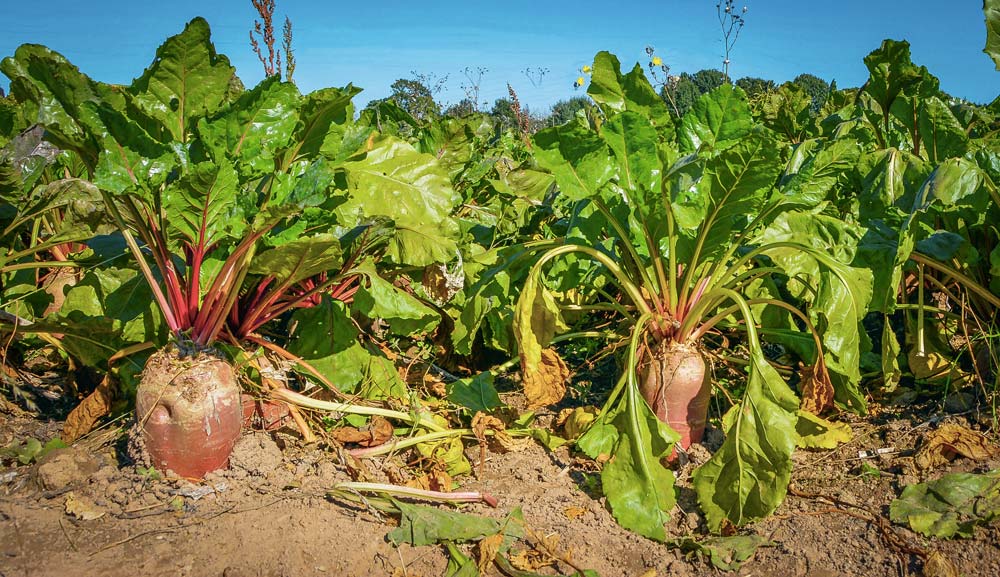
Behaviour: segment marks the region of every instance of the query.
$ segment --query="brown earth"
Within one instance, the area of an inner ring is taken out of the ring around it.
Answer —
[[[247,431],[234,452],[229,468],[196,485],[180,479],[156,479],[125,460],[121,436],[112,432],[90,436],[70,448],[53,451],[35,465],[0,468],[0,576],[279,576],[342,575],[443,576],[448,558],[444,547],[396,547],[385,539],[395,520],[373,510],[327,499],[327,489],[351,478],[334,450],[302,445],[289,430],[276,432]],[[773,517],[740,530],[765,537],[771,542],[733,574],[742,576],[799,577],[921,575],[926,554],[938,550],[966,576],[1000,576],[1000,523],[977,528],[973,538],[950,541],[927,539],[888,521],[888,505],[904,485],[933,478],[952,471],[980,472],[1000,467],[997,458],[976,462],[962,458],[931,470],[917,471],[911,455],[926,434],[948,422],[986,430],[991,422],[986,416],[890,413],[853,423],[853,440],[831,452],[797,452],[791,493]],[[594,570],[604,577],[694,576],[722,574],[704,559],[620,529],[594,489],[593,463],[576,458],[564,448],[551,453],[534,444],[521,452],[489,453],[480,470],[478,448],[467,451],[481,476],[463,480],[463,489],[487,491],[499,499],[498,508],[468,504],[463,511],[501,519],[518,507],[533,535],[514,546],[526,550],[544,538],[560,552],[570,554],[574,566]],[[45,440],[56,436],[62,424],[9,413],[0,415],[0,447],[31,437]],[[686,469],[679,472],[679,505],[668,528],[672,535],[703,534],[705,524],[694,506]],[[364,463],[369,475],[380,477],[389,465],[375,459]],[[542,574],[574,574],[569,564],[561,563],[535,571]],[[893,446],[897,452],[862,460],[857,452]]]

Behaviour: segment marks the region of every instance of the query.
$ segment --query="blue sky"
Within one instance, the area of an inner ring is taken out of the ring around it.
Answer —
[[[454,103],[463,98],[464,68],[487,68],[480,82],[482,103],[506,95],[506,82],[510,82],[530,109],[545,110],[555,101],[575,95],[572,82],[598,50],[611,50],[627,65],[646,60],[644,47],[652,44],[675,73],[721,67],[723,49],[714,0],[630,1],[455,1],[419,2],[390,0],[343,2],[308,0],[278,0],[276,15],[293,21],[297,84],[303,92],[350,82],[365,89],[357,103],[386,96],[392,81],[415,72],[449,78],[438,100]],[[943,91],[978,102],[989,102],[1000,93],[1000,74],[982,50],[986,39],[981,0],[842,0],[834,3],[797,0],[748,0],[747,24],[732,54],[731,76],[760,76],[782,82],[806,71],[844,87],[861,85],[868,77],[862,58],[887,38],[909,40],[914,60],[939,77]],[[211,23],[216,50],[229,56],[246,86],[257,84],[263,76],[262,67],[249,48],[248,31],[256,14],[249,0],[175,0],[153,4],[131,0],[66,1],[47,0],[43,3],[7,2],[0,23],[0,57],[11,55],[20,43],[40,43],[60,52],[95,80],[127,84],[151,62],[157,46],[195,16],[203,16]],[[522,71],[546,67],[548,73],[535,86]]]

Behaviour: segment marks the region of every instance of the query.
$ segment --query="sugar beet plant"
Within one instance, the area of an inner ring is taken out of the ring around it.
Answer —
[[[564,244],[543,253],[533,268],[518,303],[515,320],[526,387],[538,386],[561,360],[546,346],[560,330],[566,330],[557,294],[572,286],[594,286],[589,309],[616,312],[629,342],[622,379],[592,427],[577,443],[590,456],[610,458],[602,471],[603,487],[616,518],[625,526],[652,538],[665,539],[663,526],[674,503],[672,474],[660,461],[702,438],[712,386],[705,352],[743,332],[747,381],[742,394],[723,418],[727,441],[694,475],[696,490],[711,527],[717,530],[726,519],[738,525],[769,514],[781,501],[789,480],[792,453],[798,440],[799,399],[764,355],[762,340],[786,344],[809,362],[805,387],[839,387],[844,403],[858,405],[859,327],[871,296],[872,272],[849,265],[860,235],[843,221],[817,213],[823,206],[797,189],[780,185],[791,154],[791,147],[753,121],[743,92],[727,84],[704,96],[676,127],[639,66],[624,76],[615,57],[603,52],[596,57],[589,94],[604,113],[600,123],[574,122],[538,133],[534,140],[538,162],[552,171],[563,194],[577,201],[577,209]],[[556,275],[547,274],[551,264],[565,260]]]

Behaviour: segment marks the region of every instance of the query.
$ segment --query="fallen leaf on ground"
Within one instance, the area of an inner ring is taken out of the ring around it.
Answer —
[[[554,565],[556,561],[545,553],[536,549],[519,550],[509,557],[510,564],[520,571],[535,571],[541,568]]]
[[[453,481],[450,475],[445,471],[435,469],[425,474],[407,481],[404,485],[414,488],[442,492],[450,492],[452,489]]]
[[[504,542],[504,533],[499,533],[482,539],[478,544],[476,550],[477,566],[480,572],[486,574]]]
[[[393,426],[389,421],[381,417],[372,417],[372,419],[368,426],[360,429],[353,427],[342,427],[331,430],[330,435],[340,443],[355,443],[365,447],[370,447],[380,445],[387,442],[392,438],[393,432]]]
[[[996,451],[985,435],[962,426],[954,424],[945,424],[925,437],[922,445],[915,456],[914,463],[921,469],[929,469],[949,462],[959,456],[979,461],[988,459],[994,455]]]
[[[73,492],[69,492],[66,496],[65,505],[65,512],[82,521],[88,521],[97,519],[105,515],[106,511],[95,504],[89,498],[83,497],[77,497]]]
[[[499,452],[518,452],[527,448],[531,443],[531,439],[527,437],[515,439],[506,431],[506,426],[503,421],[496,417],[478,411],[472,421],[472,429],[479,442],[490,444],[491,448]],[[486,431],[491,431],[492,435],[488,437]]]
[[[588,511],[584,507],[573,506],[563,510],[566,517],[572,520],[578,519],[584,515]]]
[[[835,449],[839,444],[849,442],[852,438],[852,428],[846,423],[840,423],[827,420],[801,408],[798,412],[798,419],[796,425],[796,431],[799,436],[797,444],[800,448],[813,449]]]
[[[541,358],[534,370],[522,369],[522,380],[525,395],[528,401],[528,408],[533,409],[556,403],[562,399],[566,391],[566,385],[570,372],[566,364],[554,349],[542,349]],[[521,362],[523,368],[525,363]]]
[[[959,577],[960,573],[952,561],[939,551],[933,550],[928,556],[924,563],[923,572],[923,577]]]
[[[909,525],[911,529],[925,536],[946,538],[973,536],[975,525],[989,523],[1000,517],[1000,469],[983,474],[960,473],[948,474],[934,481],[906,486],[899,497],[891,502],[889,511],[891,520],[896,523]]]

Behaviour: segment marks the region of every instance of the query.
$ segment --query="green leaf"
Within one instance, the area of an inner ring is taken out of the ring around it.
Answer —
[[[852,438],[852,429],[847,423],[835,423],[806,411],[799,410],[796,430],[798,437],[798,447],[812,449],[833,449],[842,443],[849,442]]]
[[[395,334],[402,336],[428,332],[438,324],[440,317],[435,311],[422,303],[416,298],[383,279],[370,261],[354,268],[352,272],[364,275],[368,281],[362,283],[354,298],[355,310],[372,320],[382,319],[389,323],[389,329]]]
[[[388,254],[397,262],[418,266],[452,261],[456,257],[458,228],[450,214],[462,201],[460,195],[453,190],[448,175],[432,156],[418,152],[410,145],[394,138],[386,138],[378,143],[360,159],[343,163],[346,172],[348,199],[334,210],[343,225],[350,226],[362,222],[365,217],[386,216],[394,221],[396,232]]]
[[[224,161],[217,163],[206,162],[192,166],[184,177],[167,187],[163,193],[163,206],[170,223],[170,230],[180,232],[192,246],[211,246],[223,239],[238,237],[246,227],[246,221],[238,206],[238,175],[230,163]]]
[[[858,142],[851,138],[841,138],[828,141],[804,161],[795,174],[782,184],[781,191],[787,202],[809,207],[813,207],[826,200],[836,201],[833,192],[837,184],[846,174],[855,169],[862,151]]]
[[[448,510],[441,510],[430,506],[410,504],[393,499],[393,503],[401,513],[400,526],[388,533],[387,538],[395,544],[407,543],[414,546],[424,546],[437,544],[443,542],[466,542],[473,541],[501,532],[501,525],[497,520]]]
[[[659,182],[661,171],[661,166],[656,146],[658,138],[655,128],[644,117],[632,112],[624,112],[609,119],[603,126],[603,135],[619,164],[618,173],[619,185],[627,190],[633,202],[645,201],[643,206],[660,205]],[[650,202],[646,201],[645,195],[655,196],[656,201]],[[632,191],[640,192],[634,197]]]
[[[299,92],[293,84],[280,82],[279,77],[275,76],[265,80],[252,90],[243,93],[228,109],[209,120],[204,118],[198,121],[198,135],[216,160],[228,159],[247,169],[247,174],[260,175],[274,171],[274,161],[277,151],[287,145],[298,122],[297,107],[299,103]]]
[[[302,158],[314,159],[321,154],[332,160],[341,160],[356,151],[357,146],[345,145],[345,140],[354,117],[353,97],[362,91],[349,84],[346,88],[327,88],[313,92],[305,96],[299,108],[298,118],[290,145],[283,155],[283,166],[288,167],[295,161]],[[367,134],[360,139],[362,143]]]
[[[0,68],[11,80],[11,93],[21,102],[29,102],[37,105],[37,118],[28,119],[44,126],[48,134],[47,138],[58,147],[77,151],[89,166],[96,165],[98,148],[96,142],[105,132],[103,124],[92,108],[84,105],[93,102],[105,102],[119,109],[124,108],[124,100],[121,94],[108,85],[91,80],[61,55],[43,46],[31,44],[26,44],[19,47],[12,58],[5,58],[0,64]]]
[[[187,142],[199,118],[214,113],[224,104],[230,93],[230,84],[235,77],[235,68],[230,65],[228,58],[217,54],[210,38],[209,24],[202,18],[198,17],[189,22],[182,33],[169,38],[157,49],[154,61],[129,88],[135,106],[146,115],[158,122],[162,132],[157,138],[164,142],[170,141]]]
[[[922,100],[917,123],[920,135],[921,143],[926,151],[927,159],[934,164],[949,158],[962,156],[967,152],[969,141],[965,129],[955,116],[947,104],[937,97],[933,96]]]
[[[682,152],[692,152],[702,149],[723,149],[738,141],[750,132],[753,122],[745,94],[742,89],[729,84],[724,84],[701,96],[682,119],[678,141]]]
[[[873,276],[870,269],[850,265],[854,260],[858,244],[865,231],[833,217],[796,211],[781,213],[759,238],[765,254],[781,267],[789,278],[788,289],[793,296],[811,303],[809,313],[822,339],[827,368],[843,378],[835,382],[836,400],[862,412],[865,406],[864,397],[857,387],[861,379],[860,366],[863,345],[861,324],[872,298]],[[783,247],[776,243],[792,243]]]
[[[636,64],[628,74],[622,76],[620,63],[616,56],[603,50],[596,55],[593,64],[591,82],[587,92],[591,98],[605,109],[605,113],[610,117],[611,113],[629,111],[646,118],[653,126],[660,128],[672,125],[671,117],[665,102],[648,81],[640,65]]]
[[[869,79],[863,87],[863,91],[871,96],[881,109],[876,112],[881,114],[888,115],[893,103],[900,94],[911,93],[923,79],[920,68],[913,64],[910,55],[909,43],[905,41],[896,41],[887,39],[883,41],[879,49],[875,50],[865,57],[864,62],[870,73]]]
[[[318,234],[313,236],[298,239],[257,254],[251,262],[248,272],[252,274],[274,277],[279,282],[293,284],[326,271],[339,270],[343,262],[343,253],[339,237],[332,234]]]
[[[295,311],[292,316],[292,324],[299,327],[286,349],[290,352],[303,359],[328,379],[343,392],[352,392],[362,379],[372,356],[358,341],[359,332],[351,318],[344,303],[332,299],[324,295],[320,305]]]
[[[987,524],[1000,516],[1000,471],[995,470],[984,474],[959,473],[947,474],[934,481],[907,486],[899,497],[890,504],[890,517],[893,522],[909,525],[911,529],[924,535],[943,538],[962,537],[972,537],[975,526]]]
[[[785,498],[792,467],[791,457],[797,441],[796,430],[798,399],[760,351],[751,351],[749,375],[744,396],[725,416],[726,438],[721,448],[703,465],[693,472],[694,487],[710,529],[717,532],[726,519],[738,526],[771,514]]]
[[[983,51],[995,62],[996,70],[1000,71],[1000,0],[984,0],[983,9],[985,17],[986,29],[986,43]]]
[[[663,466],[662,461],[670,456],[680,436],[656,417],[639,393],[631,378],[625,377],[624,395],[616,399],[614,393],[609,400],[609,406],[577,441],[577,446],[594,459],[610,457],[601,472],[602,486],[612,512],[619,524],[646,537],[660,541],[667,540],[664,525],[670,518],[669,513],[675,503],[673,472]]]
[[[540,131],[533,138],[535,146],[535,158],[539,165],[553,174],[562,194],[570,201],[580,200],[597,196],[598,192],[615,174],[615,167],[607,145],[597,134],[579,123],[571,122],[566,124]]]
[[[471,378],[461,379],[452,383],[448,387],[447,396],[448,400],[473,412],[489,412],[504,405],[493,384],[494,377],[492,372],[486,371]]]

